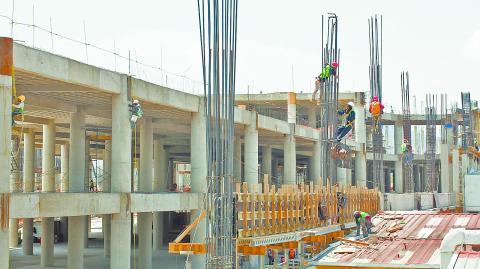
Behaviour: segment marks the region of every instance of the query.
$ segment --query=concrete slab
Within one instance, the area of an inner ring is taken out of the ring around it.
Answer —
[[[104,269],[109,268],[109,258],[104,257],[102,240],[89,240],[89,248],[85,249],[85,268],[96,269]],[[10,255],[11,259],[10,268],[15,269],[15,268],[22,269],[36,269],[40,267],[40,244],[34,244],[34,256],[23,256],[22,249],[20,248],[15,248],[10,250]],[[169,254],[165,245],[164,249],[153,251],[153,268],[166,269],[183,269],[185,264],[185,256],[179,255]],[[55,244],[55,267],[44,267],[47,268],[66,268],[67,254],[67,243]],[[136,260],[137,268],[138,268],[140,260]],[[131,255],[133,260],[133,250]]]

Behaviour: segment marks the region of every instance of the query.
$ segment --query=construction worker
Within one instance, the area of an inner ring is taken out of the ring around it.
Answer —
[[[371,229],[372,225],[370,216],[368,213],[360,211],[355,211],[353,215],[354,215],[355,220],[357,228],[356,237],[360,236],[360,228],[362,229],[362,233],[364,238],[368,237],[368,234],[371,233]]]
[[[411,152],[411,148],[412,150],[410,143],[409,144],[408,139],[404,138],[403,142],[401,146],[401,149],[402,153],[406,153]]]
[[[23,95],[21,95],[17,97],[15,101],[12,105],[12,125],[16,124],[15,123],[15,117],[19,115],[23,115],[24,111],[24,106],[25,96]]]
[[[380,116],[383,112],[384,107],[382,103],[379,101],[379,97],[378,96],[374,96],[371,103],[370,102],[369,111],[371,113],[374,120],[374,126],[375,130],[378,130],[378,125]]]
[[[131,113],[132,113],[131,117],[130,121],[131,120],[132,127],[135,127],[136,123],[137,120],[143,116],[143,111],[138,100],[134,99],[136,100],[133,100],[132,105],[129,105]]]
[[[272,249],[268,248],[267,250],[268,264],[270,265],[274,265],[274,253]]]
[[[338,115],[344,116],[344,122],[343,126],[339,127],[337,130],[336,137],[336,141],[339,142],[349,133],[351,132],[355,118],[355,113],[353,110],[354,103],[352,102],[348,102],[344,110],[342,110],[338,111]]]
[[[332,76],[336,76],[337,75],[338,63],[334,61],[333,61],[331,65],[331,72],[330,72]]]

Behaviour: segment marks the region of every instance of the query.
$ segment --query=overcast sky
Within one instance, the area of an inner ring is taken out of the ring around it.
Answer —
[[[423,101],[427,92],[447,93],[450,100],[459,100],[460,91],[470,91],[475,99],[480,99],[480,0],[447,1],[443,0],[365,1],[352,0],[338,1],[296,0],[239,0],[237,92],[253,92],[292,91],[312,91],[313,79],[320,72],[321,34],[321,14],[335,12],[339,18],[339,42],[341,50],[341,72],[340,83],[341,91],[368,91],[368,17],[375,14],[383,14],[384,30],[383,90],[386,104],[400,108],[400,72],[407,69],[410,73],[412,94],[417,95],[417,106]],[[35,24],[49,29],[51,17],[53,31],[78,39],[84,39],[83,22],[85,21],[88,42],[112,50],[115,42],[116,51],[126,56],[129,49],[136,59],[197,80],[201,79],[201,68],[196,4],[196,0],[123,1],[119,0],[47,1],[15,0],[15,21],[33,23],[33,5],[35,5]],[[53,52],[86,61],[85,47],[54,38]],[[89,63],[114,68],[114,58],[89,48],[88,53]],[[20,25],[14,28],[14,38],[32,46],[33,33],[31,29]],[[35,35],[35,46],[52,51],[51,37],[47,34],[37,31]],[[12,16],[12,0],[3,0],[0,6],[0,15]],[[7,20],[0,18],[0,35],[10,36],[10,28]],[[141,67],[136,67],[138,72],[155,79],[158,73],[152,73]],[[117,59],[116,70],[123,70],[121,60]],[[294,75],[292,84],[292,66]]]

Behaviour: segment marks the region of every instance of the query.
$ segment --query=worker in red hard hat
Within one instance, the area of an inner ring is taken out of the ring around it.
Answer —
[[[362,231],[363,237],[368,237],[368,234],[371,233],[371,227],[373,226],[372,224],[370,215],[368,213],[360,211],[354,211],[353,216],[354,216],[357,228],[356,236],[360,236],[360,228]]]
[[[332,76],[336,76],[337,74],[337,70],[339,65],[338,64],[336,61],[333,61],[331,64],[331,72],[330,72]]]

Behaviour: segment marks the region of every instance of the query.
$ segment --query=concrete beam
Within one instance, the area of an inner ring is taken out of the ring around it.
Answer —
[[[154,193],[150,194],[144,193],[133,193],[130,195],[131,201],[131,212],[158,212],[181,211],[187,211],[201,209],[203,205],[203,195],[199,193]]]
[[[53,80],[72,84],[111,93],[119,93],[122,86],[122,81],[125,75],[79,62],[78,61],[44,51],[32,48],[15,42],[13,51],[14,57],[14,65],[17,70],[27,72],[33,75],[45,77]],[[58,83],[53,85],[58,85]]]
[[[179,109],[185,111],[194,112],[198,112],[200,99],[202,99],[198,96],[175,90],[137,79],[132,79],[132,89],[133,97],[138,99]]]
[[[10,207],[10,218],[30,218],[53,217],[113,214],[120,213],[120,196],[128,194],[116,193],[12,193]],[[157,212],[180,211],[185,211],[201,209],[202,205],[202,195],[197,193],[131,193],[130,198],[131,212]]]

